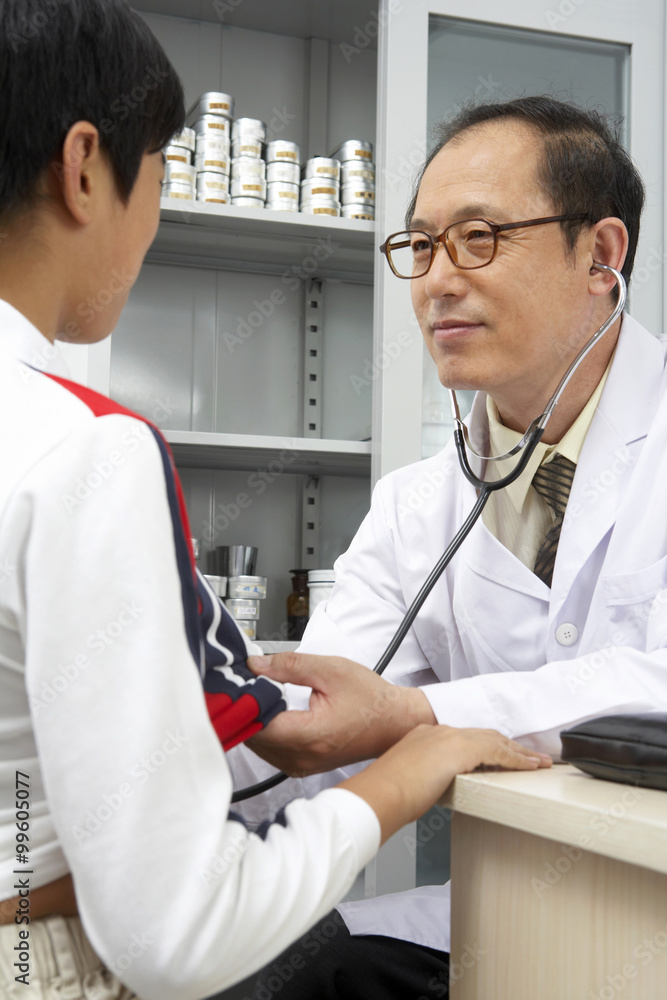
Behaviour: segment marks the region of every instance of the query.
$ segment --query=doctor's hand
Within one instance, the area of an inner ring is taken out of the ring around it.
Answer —
[[[392,685],[367,668],[348,659],[293,653],[284,653],[261,657],[250,657],[247,662],[253,672],[278,680],[312,688],[308,711],[288,711],[276,716],[266,728],[247,741],[256,754],[293,776],[317,773],[378,756],[421,723],[435,724],[436,720],[427,698],[419,689]]]

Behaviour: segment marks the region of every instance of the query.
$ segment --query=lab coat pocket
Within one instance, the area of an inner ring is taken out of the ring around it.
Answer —
[[[620,644],[647,651],[667,645],[667,555],[654,564],[631,573],[601,577],[600,586],[610,623],[619,634]]]

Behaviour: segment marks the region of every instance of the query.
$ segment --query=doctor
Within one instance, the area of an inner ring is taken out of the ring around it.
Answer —
[[[667,709],[667,402],[665,398],[665,346],[625,313],[588,355],[566,390],[525,473],[509,488],[493,495],[475,528],[433,590],[385,676],[400,686],[393,701],[352,749],[345,741],[346,728],[367,709],[362,691],[340,687],[328,697],[329,673],[320,657],[274,657],[259,668],[277,679],[312,685],[320,695],[308,713],[283,715],[274,735],[290,736],[290,752],[274,752],[270,734],[260,736],[254,749],[291,773],[323,770],[377,753],[400,727],[404,692],[421,690],[421,721],[492,727],[557,756],[560,730],[591,716]],[[541,96],[465,110],[443,129],[425,168],[405,222],[411,232],[386,241],[388,263],[409,285],[416,314],[443,386],[478,390],[468,424],[474,447],[482,454],[501,455],[513,447],[547,402],[572,359],[614,309],[615,280],[595,267],[595,261],[615,266],[630,280],[644,192],[637,170],[602,116]],[[346,554],[336,564],[336,585],[327,605],[317,609],[300,649],[307,654],[335,654],[373,667],[427,576],[475,502],[475,489],[462,477],[452,442],[441,454],[388,475],[376,486],[370,511]],[[441,997],[446,974],[432,975],[432,949],[445,961],[449,947],[447,905],[442,889],[428,888],[341,907],[348,929],[281,992],[281,1000],[304,996],[399,998],[403,987],[383,978],[383,958],[392,952],[423,971],[421,993]],[[505,475],[516,458],[486,465],[485,476]]]

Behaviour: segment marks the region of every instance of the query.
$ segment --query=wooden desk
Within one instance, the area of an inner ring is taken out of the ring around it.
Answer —
[[[487,772],[457,777],[445,804],[454,810],[452,825],[452,934],[450,982],[452,1000],[667,1000],[667,793],[594,779],[567,765],[556,765],[550,770],[535,772]]]

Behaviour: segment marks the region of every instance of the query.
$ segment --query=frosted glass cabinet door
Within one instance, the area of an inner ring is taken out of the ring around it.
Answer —
[[[625,116],[624,141],[646,181],[647,199],[630,298],[630,312],[654,334],[665,329],[663,294],[664,246],[664,71],[665,5],[661,0],[561,2],[557,0],[481,0],[465,5],[458,0],[413,0],[408,4],[384,0],[384,23],[379,49],[381,73],[378,107],[378,144],[385,184],[378,193],[377,216],[378,242],[401,227],[416,175],[431,145],[430,130],[434,123],[455,113],[466,100],[498,101],[541,92]],[[450,436],[448,401],[431,363],[424,359],[422,342],[417,337],[386,372],[374,406],[375,476],[439,450]],[[411,323],[410,282],[393,279],[384,260],[376,261],[375,353],[380,356]],[[462,394],[462,410],[471,402]]]

